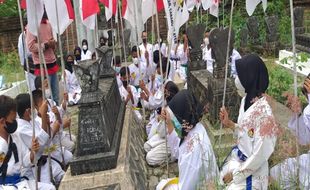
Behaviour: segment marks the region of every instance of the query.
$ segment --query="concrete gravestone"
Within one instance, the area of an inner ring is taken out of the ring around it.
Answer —
[[[223,78],[225,77],[225,73],[226,57],[228,45],[228,38],[229,28],[222,29],[218,28],[214,28],[216,29],[211,30],[209,38],[211,49],[212,58],[216,61],[213,62],[213,76],[216,78]],[[232,30],[231,39],[229,50],[229,55],[231,55],[233,49],[234,41],[234,33]],[[227,72],[230,73],[230,71]]]
[[[265,18],[266,26],[266,42],[264,45],[268,55],[273,55],[277,56],[279,51],[279,37],[278,26],[279,20],[277,16],[269,16]]]
[[[295,7],[294,10],[294,16],[295,32],[297,34],[301,34],[305,33],[305,28],[303,23],[304,21],[304,8],[302,7]]]
[[[248,34],[249,32],[247,28],[243,28],[242,30],[241,28],[240,35],[240,47],[242,48],[246,48],[248,44]]]
[[[113,58],[113,51],[112,47],[102,46],[104,47],[96,48],[96,52],[97,51],[100,63],[100,70],[99,72],[100,78],[111,77],[113,77],[115,74],[115,72],[111,66]]]
[[[72,175],[77,175],[110,169],[116,167],[121,133],[124,114],[124,105],[121,100],[118,89],[115,77],[107,75],[104,75],[105,78],[100,79],[100,75],[103,73],[100,68],[98,61],[88,60],[86,61],[81,61],[78,65],[74,65],[74,69],[82,89],[82,95],[79,104],[79,117],[78,126],[77,147],[71,166],[71,171]]]
[[[253,16],[252,16],[248,18],[247,25],[248,28],[251,41],[252,44],[255,45],[259,45],[260,43],[259,26],[259,22],[257,17]]]
[[[203,60],[202,57],[202,53],[201,44],[203,44],[203,41],[205,29],[206,28],[205,25],[201,24],[196,24],[198,25],[195,25],[188,27],[187,32],[187,34],[189,41],[191,45],[190,54],[190,58],[189,69],[190,71],[195,70],[197,70],[206,69],[206,65]]]

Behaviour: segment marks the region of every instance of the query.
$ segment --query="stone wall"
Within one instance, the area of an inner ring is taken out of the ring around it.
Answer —
[[[0,50],[3,52],[9,52],[15,50],[17,50],[18,42],[18,38],[21,32],[20,26],[20,22],[19,17],[2,17],[0,20]],[[63,52],[72,51],[77,43],[76,39],[76,35],[75,24],[74,21],[68,28],[66,32],[63,33],[62,38],[62,42]],[[68,33],[69,45],[68,47],[67,43],[67,40],[66,33]]]

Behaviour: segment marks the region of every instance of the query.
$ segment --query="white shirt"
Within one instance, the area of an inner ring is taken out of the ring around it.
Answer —
[[[164,57],[167,57],[167,53],[168,49],[167,51],[167,45],[164,43],[162,43],[161,48],[160,47],[161,52]],[[153,51],[159,50],[159,46],[157,42],[154,46],[154,50]]]
[[[149,63],[152,63],[153,61],[153,45],[148,43],[147,42],[147,46],[145,48],[144,44],[141,44],[139,47],[141,55],[140,54],[141,60],[141,61],[146,63],[145,52],[148,51],[149,55]]]
[[[129,67],[131,79],[131,84],[134,86],[139,86],[139,82],[140,80],[144,80],[145,84],[146,83],[148,78],[147,74],[146,63],[144,62],[139,62],[141,63],[137,66],[134,64],[130,64]],[[140,73],[141,71],[141,75]]]
[[[218,168],[213,150],[207,133],[204,127],[201,123],[197,123],[196,125],[188,134],[180,146],[180,139],[177,135],[175,130],[170,134],[168,136],[168,144],[171,150],[171,156],[178,159],[179,177],[178,190],[192,190],[196,189],[196,185],[198,185],[202,180],[206,180],[207,183],[214,180],[218,173]]]
[[[310,104],[308,104],[305,108],[302,114],[298,119],[299,124],[298,129],[299,129],[297,132],[297,123],[296,118],[294,115],[291,119],[288,124],[288,127],[293,131],[296,136],[298,136],[299,142],[301,145],[305,145],[310,144]],[[308,93],[308,100],[310,100],[310,96]]]
[[[86,60],[92,59],[92,54],[90,50],[87,50],[85,54],[83,49],[82,51],[81,49],[81,61]]]
[[[235,78],[237,75],[236,66],[235,64],[236,60],[240,59],[242,58],[238,51],[234,49],[233,50],[231,57],[231,64],[230,62],[231,66],[231,76],[233,76]]]
[[[267,190],[268,182],[268,177],[267,179],[269,169],[268,166],[268,160],[272,153],[273,153],[276,142],[276,125],[272,111],[265,97],[258,100],[244,112],[244,97],[241,103],[239,114],[238,123],[236,126],[235,131],[237,134],[237,145],[239,149],[247,158],[245,161],[241,161],[237,156],[236,151],[232,151],[232,155],[229,161],[225,165],[221,173],[221,178],[229,172],[233,172],[233,181],[229,184],[227,189],[231,190],[236,189],[241,189],[246,187],[246,178],[252,175],[252,185],[253,189],[258,189]]]
[[[25,64],[25,58],[26,60],[28,56],[32,54],[29,52],[28,47],[24,42],[24,40],[26,40],[25,32],[24,32],[20,34],[18,41],[18,50],[20,62],[22,66]],[[26,48],[26,53],[24,52],[24,48]]]
[[[31,168],[32,166],[32,164],[30,158],[30,152],[27,147],[23,144],[17,134],[15,134],[15,133],[11,135],[14,143],[16,144],[18,153],[19,161],[20,162],[15,163],[14,155],[12,151],[12,155],[8,163],[7,174],[7,176],[15,175],[16,174],[20,174],[22,177],[24,174],[23,172],[22,174],[23,168]],[[6,140],[1,137],[0,138],[0,151],[1,159],[0,166],[2,165],[3,161],[2,161],[7,153],[8,152],[9,144]]]
[[[140,94],[134,86],[128,84],[131,89],[131,90],[133,97],[134,102],[132,104],[132,102],[130,99],[128,103],[134,106],[135,107],[137,107],[139,101],[140,95]],[[128,93],[128,92],[123,85],[120,88],[119,86],[119,91],[123,102],[124,101],[127,99]]]
[[[212,57],[212,52],[211,48],[209,49],[205,48],[207,49],[204,49],[205,53],[204,59],[206,63],[206,67],[209,72],[212,73],[213,73],[213,65],[214,59]]]

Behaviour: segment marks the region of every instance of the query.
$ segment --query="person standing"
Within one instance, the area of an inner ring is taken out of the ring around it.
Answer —
[[[24,30],[20,35],[18,41],[18,51],[21,65],[23,66],[25,72],[25,76],[26,76],[29,83],[27,83],[28,87],[31,91],[35,90],[34,83],[35,78],[36,76],[34,74],[35,67],[34,66],[32,56],[30,51],[29,53],[29,50],[26,44],[26,35],[27,27],[25,24],[25,28]],[[29,68],[29,72],[27,71],[27,67],[26,60],[28,60]]]
[[[38,44],[38,40],[37,37],[32,34],[27,30],[27,35],[26,39],[27,43],[27,46],[32,54],[33,62],[34,60],[35,69],[34,73],[37,77],[41,75],[40,68],[40,64],[41,62],[39,56],[39,52],[41,48],[43,51],[43,59],[45,60],[48,74],[49,81],[50,81],[53,98],[57,105],[59,104],[59,82],[58,78],[57,73],[59,69],[59,64],[58,66],[57,61],[55,53],[56,47],[56,43],[53,37],[53,31],[50,23],[49,23],[47,15],[45,11],[41,20],[41,22],[39,28],[39,36],[41,44]]]

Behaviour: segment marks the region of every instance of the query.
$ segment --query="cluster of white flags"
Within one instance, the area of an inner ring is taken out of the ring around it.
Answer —
[[[203,8],[204,10],[208,10],[211,15],[218,17],[220,0],[121,0],[123,1],[115,0],[99,0],[105,7],[105,14],[108,21],[114,16],[121,15],[133,28],[145,24],[147,20],[157,12],[161,12],[164,8],[168,25],[168,41],[172,38],[172,42],[176,42],[180,27],[187,22],[189,18],[189,14],[196,6],[196,9]],[[55,33],[58,33],[58,22],[59,24],[59,33],[62,34],[71,23],[73,20],[70,15],[70,11],[68,5],[69,0],[26,0],[28,23],[29,30],[32,34],[37,35],[37,31],[43,15],[45,7],[49,20]],[[82,21],[85,26],[90,29],[95,29],[96,17],[100,10],[99,5],[97,0],[79,0]],[[251,16],[258,4],[262,3],[264,10],[267,8],[267,0],[246,0],[246,7],[247,13]],[[121,3],[122,13],[118,13],[118,9],[119,3]],[[56,4],[58,9],[58,17],[59,21],[57,21]],[[142,7],[138,7],[139,4]]]

